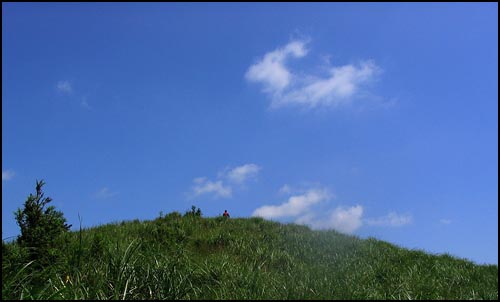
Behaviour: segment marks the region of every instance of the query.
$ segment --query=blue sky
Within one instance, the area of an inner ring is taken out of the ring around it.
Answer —
[[[79,214],[84,227],[131,219],[154,219],[160,212],[185,211],[196,204],[206,216],[220,215],[226,208],[233,217],[259,216],[278,221],[305,224],[316,230],[331,229],[365,238],[371,236],[405,247],[435,253],[448,253],[480,263],[498,263],[498,3],[424,4],[258,3],[178,4],[170,3],[74,4],[2,3],[2,239],[20,234],[12,213],[34,192],[36,179],[46,180],[45,192],[77,230]]]

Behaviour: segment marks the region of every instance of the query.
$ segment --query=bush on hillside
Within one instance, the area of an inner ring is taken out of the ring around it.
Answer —
[[[41,181],[36,181],[36,195],[30,194],[25,202],[22,211],[20,208],[14,213],[16,221],[21,229],[21,234],[18,238],[19,245],[27,249],[29,260],[37,260],[43,264],[48,264],[55,260],[58,254],[58,243],[60,244],[61,236],[68,231],[71,226],[67,224],[62,212],[56,210],[54,206],[47,206],[53,199],[49,197],[44,198],[44,194],[41,189],[45,183],[42,179]]]
[[[201,217],[202,215],[201,209],[193,205],[191,209],[191,211],[186,211],[185,215],[184,216]]]

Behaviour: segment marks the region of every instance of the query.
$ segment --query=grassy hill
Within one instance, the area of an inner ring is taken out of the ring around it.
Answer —
[[[353,236],[347,236],[334,231],[313,231],[303,226],[275,223],[258,218],[240,219],[207,218],[174,212],[164,217],[149,221],[127,221],[68,233],[59,251],[61,255],[58,261],[46,267],[37,267],[36,263],[23,263],[22,250],[14,243],[2,244],[2,299],[241,299],[498,299],[498,265],[476,265],[469,261],[445,255],[431,255],[422,251],[408,250],[374,239],[363,240]]]

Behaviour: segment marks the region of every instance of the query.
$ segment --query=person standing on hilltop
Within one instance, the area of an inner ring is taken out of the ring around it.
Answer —
[[[228,212],[227,211],[226,209],[223,214],[223,217],[229,218],[230,216]]]

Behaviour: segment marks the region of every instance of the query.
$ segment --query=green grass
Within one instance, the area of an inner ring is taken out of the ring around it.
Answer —
[[[498,300],[498,265],[477,265],[469,261],[445,255],[433,255],[417,250],[408,250],[372,238],[364,240],[332,231],[313,231],[306,227],[292,224],[281,224],[257,218],[241,219],[206,218],[173,214],[151,221],[130,221],[105,225],[66,234],[68,243],[60,246],[61,259],[48,267],[37,267],[35,263],[24,263],[23,251],[14,243],[2,244],[2,299],[493,299]]]

